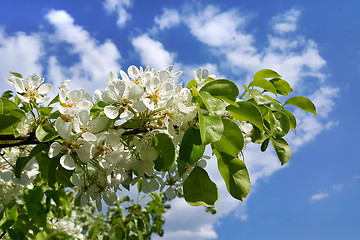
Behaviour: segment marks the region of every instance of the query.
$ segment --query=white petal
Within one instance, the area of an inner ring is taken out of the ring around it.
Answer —
[[[75,102],[80,102],[82,99],[84,91],[81,89],[77,89],[79,90],[73,90],[69,92],[68,97],[70,101]]]
[[[116,203],[117,199],[117,196],[115,192],[111,191],[105,191],[103,194],[103,198],[105,202],[108,206],[112,206]]]
[[[123,113],[120,114],[120,119],[124,119],[128,120],[131,119],[134,115],[132,112],[126,109]]]
[[[119,80],[115,72],[111,71],[110,72],[108,76],[107,81],[108,84],[112,84],[117,81]]]
[[[82,109],[90,110],[92,108],[93,104],[92,102],[88,101],[83,101],[79,103],[78,102],[77,106]]]
[[[132,86],[129,90],[128,98],[131,100],[135,100],[141,98],[141,97],[144,93],[143,87],[142,87],[138,85],[133,85],[135,86]]]
[[[181,75],[182,73],[182,71],[179,71],[173,74],[170,75],[173,77],[177,77]]]
[[[66,101],[66,89],[62,88],[61,87],[59,94],[59,99],[61,103],[65,103]]]
[[[71,122],[63,122],[63,123],[59,125],[58,132],[61,138],[62,137],[64,139],[68,140],[72,131],[72,127],[73,127]]]
[[[117,97],[118,99],[123,96],[126,86],[125,82],[123,81],[119,81],[114,83],[114,88],[115,86],[116,92],[118,97]]]
[[[117,96],[111,91],[107,91],[105,88],[105,90],[102,97],[104,101],[110,103],[114,103],[118,101],[117,98]]]
[[[15,78],[13,84],[14,87],[18,93],[24,93],[26,92],[24,86],[23,79],[17,78]]]
[[[137,112],[144,112],[147,108],[145,104],[141,101],[136,101],[138,102],[135,102],[132,106],[133,109]]]
[[[91,151],[92,149],[92,144],[88,143],[89,142],[85,143],[87,141],[83,141],[83,142],[79,149],[76,150],[77,153],[79,158],[81,161],[86,163],[89,162],[92,157]]]
[[[111,106],[107,106],[104,108],[104,112],[106,116],[110,119],[115,119],[119,114],[119,112],[120,108],[118,107],[113,106],[109,105]]]
[[[59,143],[57,142],[53,142],[50,146],[50,148],[48,154],[49,157],[52,158],[58,155],[61,151],[62,149],[63,151],[63,146]]]
[[[60,162],[61,166],[67,170],[74,170],[75,168],[75,164],[74,160],[71,156],[70,154],[65,154],[67,155],[63,155],[60,159]]]
[[[131,79],[137,78],[139,75],[139,71],[137,67],[133,65],[129,67],[128,70],[128,75],[129,75]]]
[[[102,95],[104,94],[98,89],[96,91],[95,89],[94,95],[96,102],[103,101]]]
[[[205,80],[209,77],[209,71],[206,69],[205,68],[202,72],[202,77],[201,78]]]
[[[43,84],[39,87],[38,92],[41,95],[45,95],[51,92],[53,88],[54,87],[50,84],[48,83],[44,83],[46,84]]]
[[[96,135],[93,135],[95,134],[88,132],[86,132],[82,134],[82,137],[87,141],[96,141],[97,139]]]
[[[122,158],[122,157],[120,152],[112,152],[106,156],[106,160],[111,163],[116,164],[120,162],[121,162]]]
[[[126,81],[130,81],[130,80],[126,73],[122,70],[120,70],[120,74],[122,78],[122,80]]]
[[[39,87],[41,83],[45,82],[44,81],[43,77],[42,79],[38,74],[33,74],[31,75],[27,78],[29,86],[29,89],[33,90]]]
[[[83,124],[83,125],[87,123],[89,121],[89,117],[90,111],[88,110],[81,110],[78,114],[81,124]]]

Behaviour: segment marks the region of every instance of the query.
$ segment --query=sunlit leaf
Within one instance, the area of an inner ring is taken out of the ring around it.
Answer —
[[[232,114],[234,118],[240,121],[248,121],[257,127],[261,130],[263,130],[263,119],[261,113],[257,107],[253,104],[249,102],[245,101],[241,101],[237,103],[239,107],[235,107],[231,105],[230,105],[225,109],[227,110]]]
[[[209,177],[207,172],[203,168],[196,166],[189,175],[184,182],[183,186],[184,196],[185,199],[190,205],[195,206],[203,205],[206,206],[212,206],[216,204],[218,200],[219,196],[218,190],[216,185]]]
[[[280,138],[275,138],[271,137],[271,141],[273,145],[275,151],[282,165],[288,162],[291,156],[291,153],[290,148],[287,142],[283,138],[279,137]]]
[[[220,152],[218,148],[213,148],[213,152],[214,152],[218,160],[218,168],[225,182],[228,192],[235,198],[242,201],[246,198],[250,190],[250,177],[244,162],[236,157]]]
[[[290,98],[285,102],[284,106],[285,105],[292,105],[297,107],[303,110],[311,113],[317,116],[316,112],[316,108],[312,101],[305,97],[301,96],[298,96]]]

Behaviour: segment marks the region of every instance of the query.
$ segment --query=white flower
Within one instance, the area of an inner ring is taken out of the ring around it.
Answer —
[[[116,119],[119,115],[120,119],[131,119],[134,115],[130,109],[132,109],[134,102],[137,102],[139,98],[143,95],[143,88],[140,86],[129,81],[125,81],[119,80],[114,72],[110,72],[108,79],[109,85],[105,88],[104,92],[101,97],[102,100],[109,103],[112,103],[112,105],[107,106],[104,108],[104,112],[107,117],[111,119]]]
[[[153,76],[146,82],[145,87],[146,91],[144,95],[143,102],[147,108],[151,110],[155,110],[156,108],[165,107],[167,102],[171,97],[174,91],[174,86],[172,83],[168,82],[161,82],[160,78],[155,76]]]
[[[45,80],[36,74],[32,74],[26,79],[16,77],[12,77],[7,81],[16,89],[17,93],[17,96],[22,100],[26,102],[33,101],[31,102],[42,103],[48,100],[50,98],[48,97],[43,97],[46,95],[51,92],[52,88],[53,88],[51,84],[48,83],[42,84]]]

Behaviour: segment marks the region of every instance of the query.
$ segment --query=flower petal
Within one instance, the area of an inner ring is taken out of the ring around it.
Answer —
[[[106,116],[110,119],[115,119],[119,114],[119,112],[120,108],[118,107],[113,106],[109,105],[111,106],[107,106],[104,108],[104,112]]]
[[[60,162],[61,166],[67,170],[74,170],[75,168],[75,164],[74,160],[71,156],[70,154],[65,154],[67,155],[63,155],[60,159]]]
[[[43,84],[39,87],[38,92],[41,95],[45,95],[51,92],[53,88],[54,87],[50,84],[48,83],[44,83],[46,84]]]
[[[52,158],[58,155],[61,151],[62,149],[63,151],[63,146],[59,143],[57,142],[55,142],[51,144],[49,150],[48,155],[51,159]]]

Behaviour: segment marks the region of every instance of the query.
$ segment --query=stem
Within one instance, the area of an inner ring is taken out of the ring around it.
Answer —
[[[10,163],[10,162],[6,160],[6,157],[5,159],[3,155],[0,155],[4,161],[8,164],[15,170],[15,166]]]
[[[15,141],[17,142],[12,142],[4,143],[0,144],[0,149],[2,148],[6,148],[11,147],[25,145],[38,144],[40,143],[36,137],[34,132],[30,132],[32,133],[26,135],[22,135],[18,137],[16,137],[12,135],[0,135],[0,140],[6,140]]]

